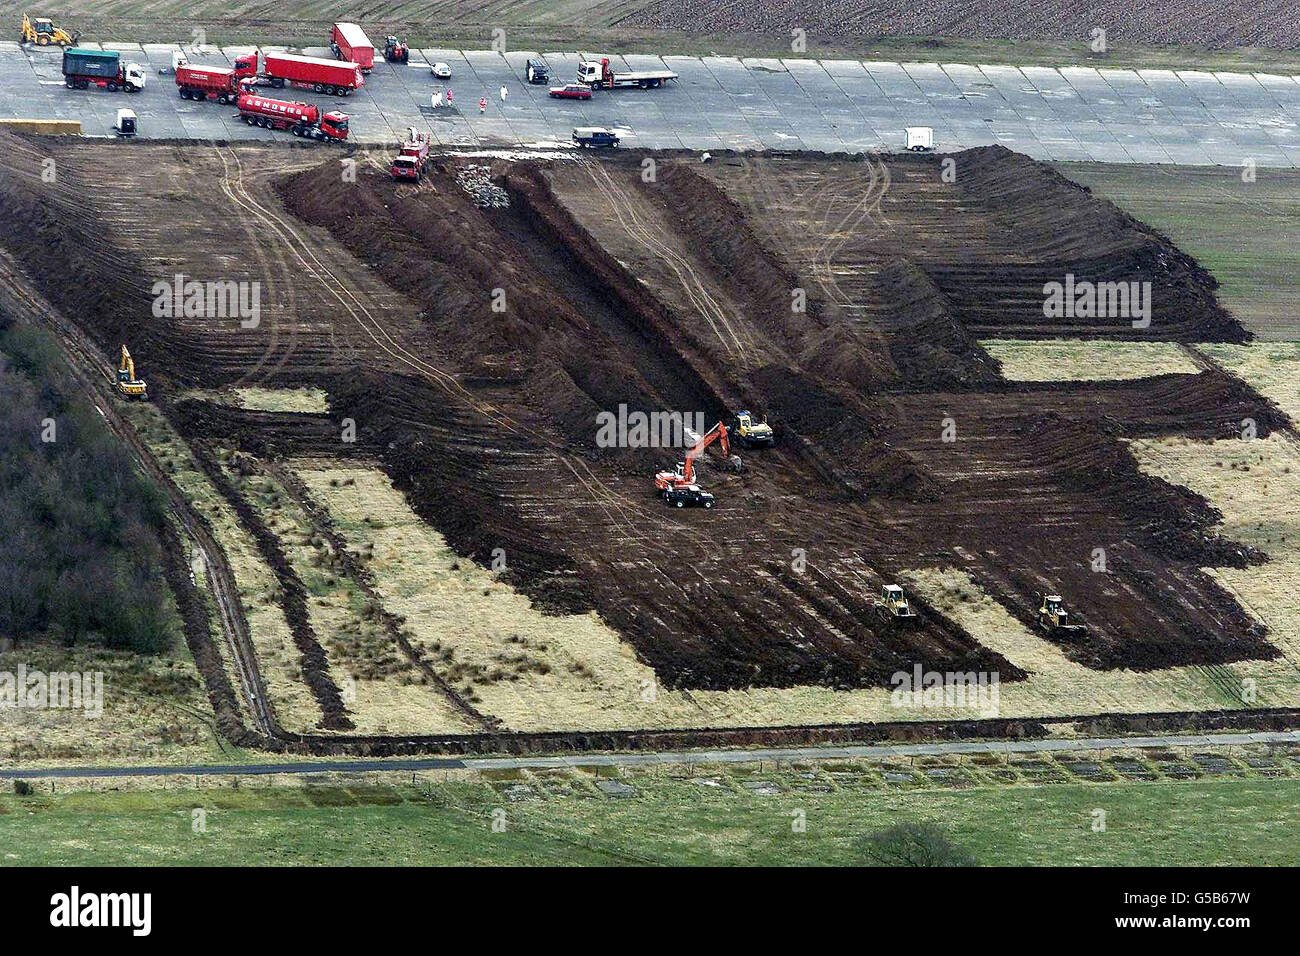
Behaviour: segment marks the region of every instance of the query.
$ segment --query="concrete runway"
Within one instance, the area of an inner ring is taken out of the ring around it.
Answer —
[[[613,58],[617,69],[671,68],[681,77],[662,89],[600,91],[588,102],[551,100],[543,87],[524,82],[524,61],[537,53],[414,49],[409,66],[377,62],[362,91],[342,99],[295,90],[292,96],[348,112],[353,142],[392,145],[409,125],[431,132],[442,146],[496,148],[528,144],[568,144],[572,126],[624,127],[626,145],[649,148],[857,151],[901,148],[905,125],[932,126],[941,152],[997,143],[1042,160],[1239,166],[1248,159],[1263,167],[1300,166],[1300,78],[1265,74],[1076,67],[1046,68],[832,60],[627,55]],[[0,41],[0,117],[80,119],[85,135],[109,135],[117,108],[129,105],[140,115],[140,137],[244,140],[292,138],[235,121],[231,107],[180,100],[171,75],[157,75],[158,67],[170,66],[174,45],[102,44],[150,67],[147,88],[138,94],[67,90],[62,83],[60,51]],[[573,80],[579,58],[576,53],[545,53],[555,84]],[[224,65],[248,47],[205,48],[189,58],[197,64]],[[456,109],[431,110],[430,95],[443,85],[455,91]],[[436,81],[427,68],[434,61],[446,61],[454,71],[451,81]],[[480,116],[477,100],[486,94],[490,105]],[[504,105],[498,97],[503,83],[509,90]],[[323,47],[303,52],[329,56]]]

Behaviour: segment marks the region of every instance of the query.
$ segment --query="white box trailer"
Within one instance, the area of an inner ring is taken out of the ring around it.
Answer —
[[[934,132],[932,127],[906,127],[905,132],[905,148],[910,151],[932,151],[934,147]]]

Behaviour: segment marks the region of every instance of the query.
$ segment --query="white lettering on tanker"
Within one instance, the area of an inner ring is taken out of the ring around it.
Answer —
[[[184,274],[175,274],[171,281],[159,280],[152,285],[153,304],[152,313],[156,318],[205,318],[210,319],[239,318],[241,327],[248,329],[257,328],[260,323],[260,281],[206,280],[187,279]]]

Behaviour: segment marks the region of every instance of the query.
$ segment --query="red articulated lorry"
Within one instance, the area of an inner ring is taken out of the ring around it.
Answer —
[[[374,67],[375,48],[358,24],[346,22],[334,23],[331,33],[330,46],[337,59],[354,62],[364,72],[370,72]]]
[[[326,141],[342,141],[348,138],[348,116],[340,111],[321,112],[320,108],[311,104],[273,99],[254,92],[246,86],[241,88],[237,101],[239,115],[250,125],[279,130],[288,129],[296,136]]]
[[[225,104],[235,101],[238,94],[238,83],[240,76],[235,69],[223,67],[211,67],[182,64],[175,69],[175,80],[181,99],[204,100],[215,99],[220,103]]]
[[[365,84],[359,65],[349,61],[340,61],[281,53],[266,53],[263,58],[263,68],[258,70],[258,54],[255,52],[237,57],[234,62],[234,69],[242,84],[250,80],[265,82],[275,88],[282,88],[286,85],[344,97]]]

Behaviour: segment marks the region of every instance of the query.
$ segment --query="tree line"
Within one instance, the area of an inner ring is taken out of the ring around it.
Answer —
[[[9,638],[19,645],[38,636],[152,654],[170,647],[178,622],[161,575],[163,556],[161,542],[167,511],[164,495],[138,471],[128,451],[106,427],[95,408],[83,398],[63,395],[54,382],[59,355],[57,344],[45,333],[17,325],[0,312],[0,638]]]

